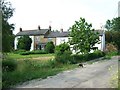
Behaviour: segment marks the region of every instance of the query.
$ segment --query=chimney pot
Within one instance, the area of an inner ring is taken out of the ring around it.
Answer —
[[[40,28],[42,27],[38,26],[38,30],[42,29]]]
[[[20,33],[22,30],[22,28],[20,28]]]
[[[51,30],[51,26],[49,26],[49,30]]]
[[[61,28],[61,32],[63,32],[63,28]]]

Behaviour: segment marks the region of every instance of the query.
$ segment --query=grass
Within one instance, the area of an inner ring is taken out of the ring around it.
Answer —
[[[30,56],[34,56],[30,58],[37,57],[53,57],[53,54],[37,55],[30,55],[24,56],[16,54],[9,54],[8,56],[12,58],[13,57],[17,63],[17,68],[13,71],[4,71],[2,75],[2,87],[5,88],[14,87],[18,84],[20,84],[27,81],[34,79],[41,78],[46,78],[46,77],[54,75],[59,73],[59,72],[75,68],[77,67],[77,65],[67,64],[62,64],[58,63],[54,60],[35,60],[29,59]],[[25,58],[25,60],[16,60],[16,58],[19,59]]]
[[[27,55],[23,55],[11,53],[8,53],[8,57],[10,58],[17,59],[26,59],[31,58],[44,57],[54,57],[54,54],[37,54]]]
[[[118,71],[112,76],[111,81],[110,83],[112,87],[117,88],[117,89],[115,90],[120,90],[120,70],[118,65]],[[116,83],[118,80],[118,85],[116,85]],[[120,59],[118,63],[119,65],[120,63]],[[117,87],[117,86],[118,86],[119,87]]]

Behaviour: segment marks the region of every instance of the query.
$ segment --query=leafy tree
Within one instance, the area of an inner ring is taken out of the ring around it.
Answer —
[[[18,39],[18,43],[17,47],[20,51],[20,49],[26,50],[30,50],[32,41],[31,37],[30,39],[29,36],[25,35],[26,36],[22,36]]]
[[[114,18],[111,20],[107,20],[105,26],[105,28],[109,31],[120,31],[120,17],[116,17],[118,18]]]
[[[81,53],[83,54],[87,54],[91,51],[90,50],[94,49],[94,45],[99,42],[99,37],[98,33],[96,33],[95,34],[94,29],[90,29],[92,28],[92,24],[88,24],[85,20],[84,18],[80,18],[80,20],[79,21],[75,21],[75,24],[71,27],[70,28],[70,35],[71,39],[70,37],[69,40],[70,45],[73,45],[73,49],[77,52],[77,54]]]
[[[107,20],[106,23],[105,27],[109,32],[111,30],[113,25],[112,22],[113,21]]]
[[[120,31],[120,17],[116,18],[115,17],[112,21],[113,23],[113,27],[112,27],[114,31]]]
[[[52,41],[50,43],[49,41],[46,45],[45,50],[47,53],[54,53],[55,46],[54,45]]]
[[[1,8],[2,11],[1,10],[0,12],[2,12],[2,50],[4,52],[8,52],[12,49],[14,38],[14,36],[12,32],[14,29],[14,24],[9,24],[8,19],[9,19],[13,16],[13,12],[14,10],[11,5],[11,3],[4,0],[1,0],[0,4]]]

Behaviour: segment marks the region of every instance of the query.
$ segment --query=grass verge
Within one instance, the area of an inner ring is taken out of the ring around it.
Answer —
[[[31,60],[24,60],[20,61],[17,61],[17,65],[18,65],[16,69],[16,70],[8,72],[10,71],[7,71],[3,72],[2,77],[2,87],[5,88],[15,87],[18,84],[20,84],[26,81],[32,80],[33,79],[42,78],[46,78],[47,76],[51,76],[59,73],[59,72],[75,68],[77,67],[76,65],[64,64],[60,64],[54,61],[54,60],[43,61],[37,60],[39,61],[35,60],[37,61]]]

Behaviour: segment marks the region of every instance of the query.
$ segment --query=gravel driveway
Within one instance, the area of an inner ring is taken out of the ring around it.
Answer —
[[[49,77],[45,79],[38,79],[23,83],[23,84],[16,87],[23,88],[111,88],[110,81],[111,77],[118,71],[118,56],[117,56],[115,57],[114,57],[110,60],[104,60],[95,62],[92,64],[86,64],[85,67],[82,68],[80,67],[73,70],[65,71],[58,74],[54,76]],[[117,82],[116,83],[117,85]]]

